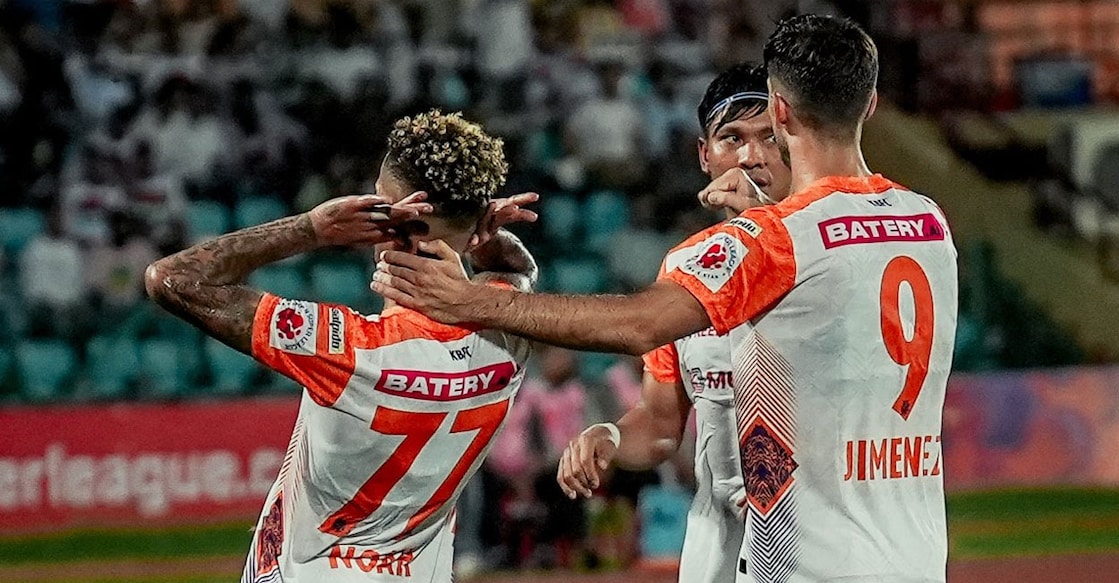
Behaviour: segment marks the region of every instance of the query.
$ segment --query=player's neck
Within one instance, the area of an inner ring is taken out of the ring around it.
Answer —
[[[848,141],[821,139],[806,137],[790,137],[788,141],[789,154],[791,161],[792,174],[791,193],[799,193],[820,179],[831,176],[866,177],[872,174],[863,156],[858,137]]]

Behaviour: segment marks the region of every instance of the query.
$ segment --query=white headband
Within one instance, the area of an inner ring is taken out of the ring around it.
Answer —
[[[768,94],[763,92],[750,91],[733,94],[715,104],[707,115],[704,121],[704,127],[708,126],[720,113],[727,110],[733,103],[748,99],[757,99],[763,101],[768,102]]]

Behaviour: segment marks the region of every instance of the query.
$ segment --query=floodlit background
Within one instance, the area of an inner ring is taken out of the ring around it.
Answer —
[[[513,170],[505,193],[540,191],[540,224],[516,229],[542,263],[544,290],[584,293],[628,291],[651,282],[665,250],[715,220],[694,203],[706,181],[695,158],[696,106],[715,72],[742,59],[756,59],[777,18],[798,12],[844,13],[863,24],[880,45],[882,105],[867,127],[864,145],[871,168],[936,199],[952,221],[961,259],[961,302],[954,378],[945,404],[943,462],[949,494],[951,581],[1106,581],[1119,574],[1119,321],[1119,3],[1113,0],[926,0],[802,2],[722,0],[0,0],[0,581],[236,581],[257,512],[287,444],[299,388],[153,308],[142,295],[141,276],[147,262],[201,239],[310,208],[330,196],[371,191],[387,128],[395,118],[435,106],[464,113],[505,139]],[[655,472],[619,475],[590,502],[564,500],[553,480],[558,453],[586,424],[618,418],[640,395],[637,359],[543,349],[499,445],[461,500],[457,568],[461,580],[672,581],[690,492],[690,450]],[[254,273],[253,284],[282,295],[340,302],[375,313],[380,301],[367,292],[371,264],[361,253],[333,252],[286,261]]]

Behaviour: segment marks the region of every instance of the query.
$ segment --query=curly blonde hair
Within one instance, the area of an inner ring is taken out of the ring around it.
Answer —
[[[389,135],[386,165],[393,174],[411,187],[428,192],[428,201],[434,205],[436,215],[447,219],[469,221],[478,220],[499,187],[505,183],[508,168],[501,139],[488,135],[478,124],[467,121],[458,113],[444,114],[438,108],[425,113],[398,120]]]

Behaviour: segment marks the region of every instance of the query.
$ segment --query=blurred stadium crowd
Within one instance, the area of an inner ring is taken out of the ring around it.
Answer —
[[[582,293],[630,290],[651,281],[667,248],[715,219],[697,208],[694,195],[706,182],[695,161],[696,105],[717,70],[742,59],[756,58],[773,22],[790,11],[849,12],[883,40],[882,92],[906,107],[942,112],[978,106],[1031,99],[1000,73],[969,67],[969,47],[982,43],[985,20],[938,2],[776,2],[729,0],[146,0],[126,1],[0,0],[0,330],[0,403],[189,398],[295,392],[296,386],[151,307],[142,295],[142,273],[148,262],[194,241],[310,208],[333,195],[371,192],[387,128],[397,117],[433,107],[462,111],[505,139],[512,172],[506,192],[540,191],[541,225],[519,231],[542,263],[544,289]],[[483,538],[505,550],[497,561],[515,564],[563,563],[587,539],[583,513],[551,501],[555,460],[569,439],[590,422],[613,418],[634,404],[640,393],[640,361],[545,349],[489,462],[485,492],[501,521],[486,521]],[[986,246],[977,244],[961,250],[964,265],[957,365],[964,370],[1078,363],[1085,359],[1078,348],[998,272]],[[342,251],[282,263],[254,274],[254,284],[282,295],[327,300],[375,312],[380,303],[366,291],[371,265],[361,253]],[[1088,196],[1098,225],[1118,211],[1114,163],[1098,171],[1114,183],[1068,193],[1043,196],[1045,224],[1076,224]],[[633,519],[620,507],[598,513],[601,534],[631,532],[609,526]],[[661,479],[652,473],[615,480],[618,495],[633,499],[640,484]],[[594,547],[623,557],[626,544],[599,540]],[[1081,99],[1114,99],[1117,85],[1107,85]],[[464,532],[458,545],[481,554],[482,544]]]

